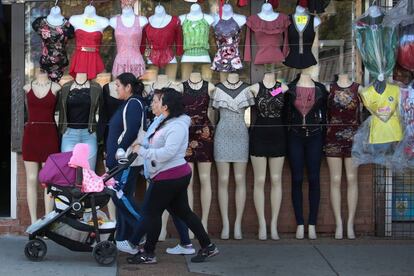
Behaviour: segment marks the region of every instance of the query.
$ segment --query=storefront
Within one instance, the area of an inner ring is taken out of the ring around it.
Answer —
[[[32,28],[32,21],[41,16],[47,16],[56,1],[8,1],[12,3],[12,126],[11,143],[12,147],[11,170],[11,220],[0,220],[0,225],[8,225],[4,232],[22,232],[30,222],[27,204],[25,168],[21,153],[21,149],[25,116],[24,106],[25,94],[22,87],[34,80],[42,50],[40,36]],[[321,21],[312,51],[319,63],[308,72],[314,79],[324,84],[328,84],[334,81],[337,74],[348,74],[349,78],[366,86],[371,80],[369,74],[365,71],[356,46],[352,23],[371,4],[363,0],[341,0],[330,2],[323,13],[317,14]],[[355,232],[359,235],[367,235],[394,236],[381,228],[389,227],[390,217],[402,220],[396,213],[389,213],[389,207],[393,210],[398,201],[390,197],[381,198],[382,191],[376,190],[385,179],[393,178],[395,184],[398,179],[404,179],[405,184],[414,186],[414,179],[410,173],[401,176],[372,165],[362,165],[358,172],[359,198],[355,221]],[[265,73],[274,72],[278,80],[287,84],[295,79],[301,70],[285,66],[279,62],[275,65],[256,65],[252,62],[243,62],[243,68],[238,73],[242,81],[252,84],[262,81]],[[328,165],[324,157],[322,164],[320,179],[321,196],[317,227],[318,233],[331,236],[335,231],[335,222],[330,199],[330,177]],[[283,166],[282,185],[282,201],[277,224],[279,233],[293,233],[297,230],[291,199],[291,185],[289,165],[286,159]],[[255,199],[254,186],[255,180],[253,167],[249,161],[246,173],[246,201],[242,223],[243,237],[257,237],[259,223],[254,203]],[[102,85],[110,81],[113,63],[117,53],[113,29],[109,27],[104,30],[100,52],[106,70],[96,80]],[[212,197],[208,225],[209,233],[219,238],[222,227],[218,197],[219,192],[217,170],[213,164],[211,174]],[[109,18],[120,13],[122,9],[119,1],[102,0],[93,2],[97,15]],[[72,0],[62,0],[57,2],[65,17],[83,13],[90,1]],[[183,15],[188,13],[192,4],[182,0],[160,1],[170,15]],[[264,1],[251,0],[247,6],[239,7],[236,0],[229,1],[235,13],[247,16],[257,14],[261,9]],[[264,211],[269,237],[272,214],[271,199],[271,182],[267,174],[264,192],[265,198]],[[230,227],[232,230],[236,214],[235,182],[231,176],[228,190]],[[150,0],[140,0],[134,9],[147,18],[153,14],[159,2]],[[215,84],[221,82],[220,74],[206,69],[206,65],[195,64],[192,72],[203,72],[203,78]],[[342,201],[341,210],[345,224],[348,216],[346,178],[343,172],[341,193]],[[295,12],[297,0],[281,0],[276,10],[281,13],[290,14]],[[194,208],[201,217],[202,204],[200,200],[200,181],[196,179],[194,185]],[[207,14],[217,10],[217,0],[204,0],[201,4],[203,12]],[[148,64],[146,74],[141,77],[149,84],[156,79],[156,70]],[[213,31],[210,30],[210,45],[209,56],[214,57],[217,49]],[[245,112],[245,120],[248,126],[254,121],[255,112],[249,109]],[[75,39],[69,39],[67,46],[68,56],[71,60],[75,47]],[[244,53],[246,26],[242,26],[240,52]],[[181,80],[186,73],[178,62],[176,80]],[[38,216],[43,214],[42,194],[39,188]],[[395,3],[387,0],[376,4],[391,8]],[[252,42],[252,60],[257,53],[256,40]],[[393,188],[387,179],[385,186],[391,193],[401,188]],[[411,214],[404,217],[403,221],[414,219]],[[63,80],[67,79],[69,65],[65,70]],[[398,192],[395,198],[409,197]],[[160,69],[159,74],[169,74],[167,70]],[[304,206],[305,215],[308,211],[306,199]],[[231,143],[237,143],[237,137]]]

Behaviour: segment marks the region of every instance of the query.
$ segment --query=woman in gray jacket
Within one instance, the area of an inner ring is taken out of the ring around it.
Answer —
[[[158,126],[149,128],[149,145],[137,145],[134,150],[145,159],[144,168],[152,183],[146,193],[147,201],[145,209],[143,225],[147,235],[147,239],[144,248],[145,252],[140,252],[133,257],[127,259],[129,263],[139,263],[152,264],[157,262],[154,253],[156,244],[161,228],[161,217],[165,209],[179,218],[188,226],[195,235],[199,241],[201,248],[196,256],[191,259],[192,262],[202,262],[207,258],[218,254],[219,252],[216,246],[211,243],[210,239],[197,215],[190,209],[187,196],[187,188],[189,184],[192,172],[190,167],[184,158],[186,150],[188,146],[188,140],[190,121],[190,117],[184,114],[184,109],[181,93],[169,88],[165,88],[158,103],[161,110],[163,119],[158,122]]]

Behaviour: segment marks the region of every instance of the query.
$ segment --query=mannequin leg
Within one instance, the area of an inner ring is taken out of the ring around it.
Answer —
[[[190,181],[187,191],[188,198],[188,202],[191,209],[193,210],[193,204],[194,200],[193,193],[193,185],[195,173],[194,167],[194,163],[189,163],[189,164],[191,168],[193,173],[191,178]],[[194,239],[194,234],[189,229],[189,235],[190,239]]]
[[[279,237],[277,229],[277,225],[278,217],[282,200],[282,174],[284,161],[285,157],[279,157],[275,158],[269,158],[269,167],[271,182],[271,207],[272,211],[271,228],[271,238],[274,240],[279,240]]]
[[[175,81],[176,79],[178,67],[177,63],[171,63],[167,65],[166,65],[165,69],[165,73],[168,77],[170,81]]]
[[[37,221],[37,196],[38,180],[39,164],[36,162],[24,161],[26,173],[27,195],[27,201],[32,224]]]
[[[53,211],[54,207],[54,198],[50,196],[47,192],[47,189],[44,189],[44,197],[45,211],[45,215],[48,214]],[[42,167],[43,167],[45,163],[42,163]]]
[[[181,63],[181,81],[185,81],[188,80],[193,70],[193,63]]]
[[[166,210],[164,210],[162,217],[162,226],[160,234],[158,240],[160,241],[164,241],[166,240],[167,232],[167,225],[169,217],[169,212]]]
[[[207,64],[203,64],[201,67],[201,72],[202,78],[206,81],[210,82],[212,79],[213,73],[212,75],[211,64],[209,63]]]
[[[351,158],[345,158],[345,165],[348,185],[347,192],[348,212],[347,231],[347,235],[348,239],[355,239],[354,226],[354,221],[358,200],[358,167],[354,165]]]
[[[246,196],[246,174],[247,162],[234,162],[233,165],[235,179],[236,189],[235,194],[236,212],[236,216],[234,230],[234,239],[242,239],[242,220],[245,206]]]
[[[113,221],[116,220],[116,208],[112,200],[113,199],[110,199],[107,206],[109,214],[109,219]]]
[[[329,167],[330,173],[330,197],[336,224],[335,239],[343,239],[343,227],[341,213],[341,190],[342,168],[342,158],[334,157],[327,157],[327,162]]]
[[[208,220],[211,203],[212,192],[211,185],[211,162],[202,162],[198,163],[198,171],[200,182],[200,194],[202,213],[202,223],[206,232],[208,233]]]
[[[229,73],[225,72],[220,72],[220,82],[224,82],[227,78]]]
[[[262,157],[250,156],[254,173],[254,203],[258,219],[259,226],[258,233],[258,240],[266,240],[267,238],[266,224],[265,215],[264,208],[265,210],[265,203],[264,188],[266,176],[267,157]]]
[[[218,197],[219,205],[222,221],[222,226],[221,239],[229,239],[229,229],[228,206],[228,191],[229,173],[230,163],[226,162],[218,162],[216,163],[218,174]]]
[[[156,81],[159,71],[159,68],[156,66],[151,64],[148,69],[146,73],[146,75],[148,75],[150,79],[150,81]],[[147,73],[152,72],[149,74]]]

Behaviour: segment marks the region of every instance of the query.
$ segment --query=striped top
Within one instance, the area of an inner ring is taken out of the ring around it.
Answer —
[[[182,26],[184,41],[184,55],[191,56],[205,56],[210,54],[208,53],[209,47],[209,36],[210,26],[207,21],[203,17],[202,19],[195,21],[188,20],[187,17],[184,21]]]

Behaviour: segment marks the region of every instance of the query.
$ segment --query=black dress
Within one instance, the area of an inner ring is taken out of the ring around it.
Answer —
[[[108,134],[108,127],[109,121],[113,115],[119,107],[123,102],[123,101],[113,97],[110,94],[109,84],[103,85],[103,99],[99,108],[99,119],[97,127],[97,136],[98,142],[103,142],[106,149],[106,142]]]
[[[317,64],[317,62],[312,52],[312,46],[315,38],[314,21],[314,15],[309,15],[305,28],[300,32],[297,27],[295,21],[294,16],[290,15],[289,17],[292,23],[289,25],[288,32],[288,38],[290,50],[289,54],[286,58],[284,64],[289,67],[299,69],[304,69]]]
[[[285,97],[284,93],[281,90],[281,82],[276,82],[275,86],[267,89],[261,81],[259,84],[259,91],[255,99],[255,105],[257,117],[254,123],[250,128],[250,155],[260,157],[281,157],[286,155],[286,131],[283,122],[282,116],[284,107]],[[272,96],[272,91],[279,94]]]

